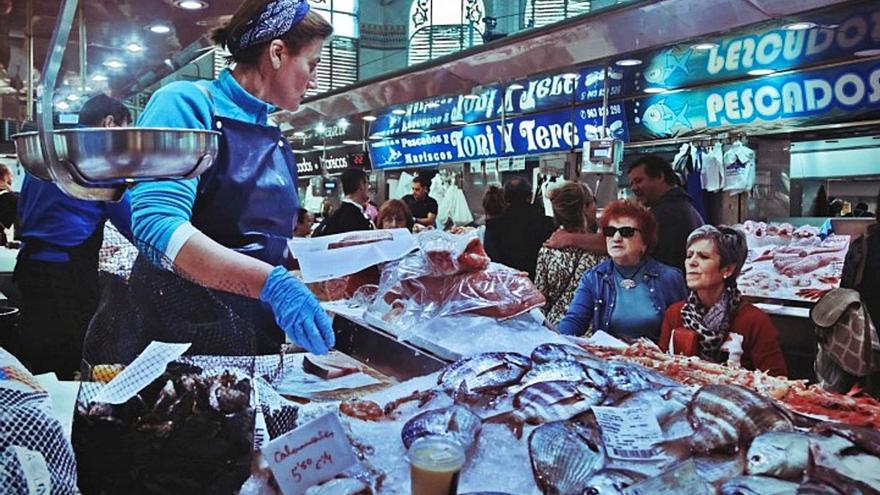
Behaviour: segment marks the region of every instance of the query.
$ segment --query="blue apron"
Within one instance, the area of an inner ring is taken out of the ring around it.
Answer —
[[[278,127],[260,125],[214,116],[215,128],[222,133],[218,155],[212,167],[200,177],[191,221],[196,228],[220,244],[273,265],[282,264],[286,243],[294,229],[299,206],[296,187],[297,171],[294,156]],[[277,353],[284,337],[269,306],[258,300],[205,288],[177,274],[157,268],[142,253],[135,262],[130,283],[133,301],[141,311],[143,319],[143,346],[152,340],[171,342],[193,342],[189,354],[234,355]]]

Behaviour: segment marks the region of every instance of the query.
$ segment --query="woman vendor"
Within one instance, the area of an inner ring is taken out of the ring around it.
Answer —
[[[306,287],[281,266],[299,208],[295,159],[279,128],[268,123],[268,115],[277,109],[296,111],[308,90],[316,87],[316,71],[324,42],[332,33],[332,27],[303,0],[246,0],[227,23],[212,33],[213,42],[228,49],[233,68],[224,70],[215,81],[171,83],[153,94],[137,126],[217,130],[221,133],[219,153],[210,169],[197,179],[141,183],[132,190],[132,230],[140,252],[132,274],[132,292],[144,319],[145,340],[192,342],[191,354],[261,354],[277,352],[285,334],[312,353],[326,353],[335,343],[330,319]]]

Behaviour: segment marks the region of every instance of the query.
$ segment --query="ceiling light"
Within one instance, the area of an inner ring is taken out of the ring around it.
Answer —
[[[645,88],[644,92],[650,94],[658,94],[667,92],[668,90],[667,88],[659,87],[648,87],[650,88]]]
[[[173,4],[177,7],[186,10],[199,10],[204,9],[208,6],[207,2],[200,0],[176,0]]]
[[[385,138],[381,135],[377,134],[372,134],[374,135],[370,135],[369,138],[371,140],[381,140]]]
[[[816,27],[816,24],[812,22],[796,22],[798,23],[793,23],[786,26],[785,27],[786,30],[798,31],[799,30],[807,30]]]
[[[366,115],[362,117],[362,119],[363,121],[372,122],[378,119],[376,118],[378,117],[371,115]]]
[[[107,81],[108,79],[109,78],[105,75],[100,73],[96,73],[90,78],[94,81],[99,82]]]
[[[718,47],[719,45],[717,43],[705,42],[703,43],[699,43],[692,46],[693,50],[703,51],[707,51]]]
[[[526,88],[521,84],[517,83],[513,83],[508,86],[509,91],[510,90],[521,90]]]
[[[562,78],[566,80],[573,80],[578,78],[580,76],[576,73],[565,73],[561,75]]]
[[[293,137],[300,138],[304,138],[306,137],[306,133],[302,131],[298,131],[293,133]]]
[[[424,133],[425,131],[425,129],[417,128],[412,128],[407,131],[414,134],[420,133]]]
[[[74,102],[79,100],[80,98],[80,96],[76,94],[72,93],[72,94],[67,95],[66,99],[69,101]]]
[[[344,139],[343,144],[350,145],[359,145],[363,144],[363,142],[359,140],[345,140]]]
[[[143,46],[136,42],[131,42],[126,45],[126,48],[129,52],[134,53],[138,53],[144,50]]]
[[[406,115],[406,113],[407,113],[405,109],[393,109],[391,113],[395,115]]]
[[[337,121],[337,127],[344,130],[348,128],[350,124],[345,118],[342,118]]]
[[[318,123],[315,127],[315,132],[319,134],[323,134],[326,132],[326,128],[325,124],[321,123]]]
[[[461,120],[456,120],[452,121],[453,126],[454,125],[467,125],[468,123],[467,121]]]
[[[625,67],[641,65],[642,61],[638,59],[623,59],[618,61],[617,60],[616,65]]]
[[[66,110],[70,108],[70,106],[67,102],[63,101],[58,101],[60,102],[56,103],[56,107],[60,110]]]
[[[853,54],[858,57],[871,57],[880,55],[880,49],[865,49],[867,50],[863,50],[857,51]]]
[[[479,95],[475,94],[466,94],[462,97],[467,100],[473,100],[478,99],[481,97]]]
[[[110,59],[106,61],[105,60],[104,65],[112,69],[121,69],[125,67],[126,65],[125,63],[117,59]]]
[[[153,33],[158,34],[166,34],[171,31],[171,27],[164,24],[159,23],[151,25],[148,29]]]
[[[748,74],[752,76],[762,76],[772,74],[776,72],[775,70],[771,69],[756,69],[748,71]]]
[[[426,108],[431,109],[439,108],[441,105],[439,103],[435,102],[429,102],[425,104],[425,106]]]

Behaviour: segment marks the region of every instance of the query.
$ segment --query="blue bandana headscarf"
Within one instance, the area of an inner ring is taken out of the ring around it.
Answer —
[[[234,33],[227,44],[227,48],[233,55],[243,49],[278,38],[284,34],[303,19],[310,9],[307,0],[273,0],[268,3],[253,17],[239,29],[241,34]]]

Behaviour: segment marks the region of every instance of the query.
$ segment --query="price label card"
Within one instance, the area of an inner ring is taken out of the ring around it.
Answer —
[[[645,460],[662,458],[661,452],[653,447],[655,443],[663,441],[663,433],[656,418],[650,409],[643,407],[622,408],[618,407],[604,407],[594,406],[593,410],[600,426],[608,455],[614,458],[626,460]]]
[[[494,173],[497,171],[498,167],[498,160],[496,159],[485,160],[485,172],[488,173]]]
[[[500,158],[497,162],[497,168],[499,172],[503,172],[510,171],[511,169],[511,159],[509,158]]]
[[[261,449],[264,457],[268,462],[275,478],[284,495],[301,495],[310,487],[328,480],[357,463],[357,459],[353,453],[338,417],[335,413],[329,413],[270,442]]]
[[[511,158],[511,170],[516,171],[520,171],[525,170],[526,166],[526,156],[519,156]]]

